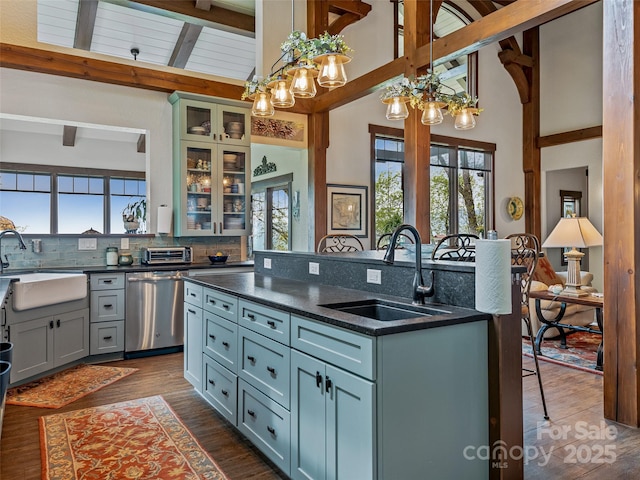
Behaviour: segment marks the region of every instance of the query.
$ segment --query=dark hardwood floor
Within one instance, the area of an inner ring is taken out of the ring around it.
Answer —
[[[542,375],[551,420],[544,423],[539,392],[535,377],[523,378],[525,448],[529,456],[525,469],[525,479],[634,479],[640,477],[640,430],[603,421],[602,412],[602,377],[541,361]],[[39,416],[161,394],[201,444],[212,456],[231,480],[284,478],[254,447],[217,415],[183,378],[182,353],[115,362],[108,365],[138,367],[140,371],[60,409],[53,410],[7,405],[0,447],[0,480],[36,480],[41,478],[39,437],[37,420]],[[598,463],[610,458],[612,463]],[[524,358],[525,364],[531,360]]]

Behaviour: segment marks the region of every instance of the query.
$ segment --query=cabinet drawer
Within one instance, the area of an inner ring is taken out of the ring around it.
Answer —
[[[239,378],[238,427],[242,433],[286,474],[290,475],[290,412]]]
[[[123,289],[118,290],[100,290],[91,292],[91,309],[90,318],[91,322],[99,322],[121,320],[125,319],[125,293]]]
[[[239,323],[245,327],[250,329],[285,345],[290,345],[290,315],[288,313],[243,300],[239,301]]]
[[[115,352],[120,352],[124,351],[124,320],[109,322],[102,322],[91,324],[90,329],[90,355],[96,355]]]
[[[125,288],[125,277],[124,273],[102,273],[98,274],[90,274],[90,290],[96,290],[121,289]]]
[[[237,425],[237,376],[222,366],[205,354],[203,354],[203,380],[202,393],[205,399],[221,414],[234,425]]]
[[[371,380],[375,380],[375,355],[374,342],[375,338],[299,317],[292,315],[291,320],[292,328],[291,341],[292,347],[298,350]]]
[[[226,367],[233,372],[237,374],[237,354],[238,348],[237,333],[238,327],[236,324],[205,311],[204,316],[203,350],[207,355]]]
[[[280,344],[244,328],[240,328],[239,336],[241,335],[240,347],[241,356],[237,362],[240,369],[240,376],[271,398],[289,409],[290,395],[290,349]]]
[[[236,297],[208,288],[204,288],[203,293],[203,308],[208,311],[231,321],[237,323],[238,301]]]
[[[202,308],[203,298],[203,287],[187,281],[184,281],[184,300],[185,302],[200,308]]]

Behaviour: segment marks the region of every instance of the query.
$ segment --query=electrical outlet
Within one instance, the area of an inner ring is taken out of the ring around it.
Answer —
[[[264,268],[267,269],[271,269],[271,259],[269,258],[264,258]]]
[[[122,237],[121,239],[121,243],[120,248],[123,250],[128,250],[129,248],[129,238],[125,237]]]
[[[79,238],[78,241],[78,250],[97,250],[97,239],[95,238]]]
[[[309,262],[309,274],[315,275],[319,275],[319,263],[315,262]]]
[[[381,271],[376,269],[367,269],[367,283],[377,284],[381,284]]]

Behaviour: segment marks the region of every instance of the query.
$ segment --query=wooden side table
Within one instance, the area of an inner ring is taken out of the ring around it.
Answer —
[[[580,297],[565,296],[560,294],[557,295],[547,290],[531,291],[529,297],[535,299],[535,307],[537,316],[542,325],[538,332],[534,343],[537,354],[541,355],[540,346],[545,332],[550,328],[556,328],[560,334],[562,348],[566,348],[566,336],[565,329],[571,331],[583,331],[591,333],[603,335],[603,298],[591,295]],[[567,304],[576,304],[594,307],[596,315],[596,321],[600,330],[593,329],[588,326],[573,325],[561,322],[566,310]],[[543,316],[541,306],[541,300],[555,301],[561,303],[560,310],[555,318],[548,320]],[[596,370],[602,370],[603,360],[603,341],[601,341],[597,350],[597,355]]]

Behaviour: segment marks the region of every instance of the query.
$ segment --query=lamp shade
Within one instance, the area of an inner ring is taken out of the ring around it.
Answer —
[[[574,217],[572,218],[561,218],[559,222],[545,241],[542,246],[546,248],[560,248],[567,247],[586,248],[588,247],[602,245],[603,241],[603,237],[596,229],[586,217]]]

